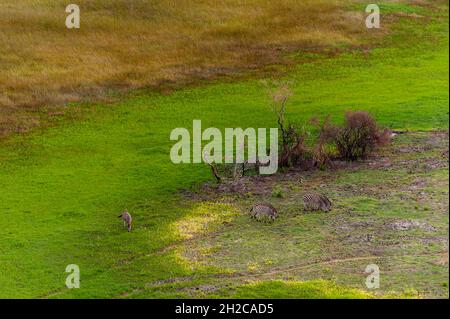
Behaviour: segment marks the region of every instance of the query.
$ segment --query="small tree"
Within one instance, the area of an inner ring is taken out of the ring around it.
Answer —
[[[305,134],[299,133],[296,127],[291,123],[287,123],[285,120],[285,113],[287,100],[292,94],[287,86],[283,86],[273,94],[273,109],[277,116],[277,120],[278,126],[281,132],[281,150],[279,158],[279,167],[287,167],[298,164],[300,163],[305,154],[305,149],[304,145],[305,139]]]

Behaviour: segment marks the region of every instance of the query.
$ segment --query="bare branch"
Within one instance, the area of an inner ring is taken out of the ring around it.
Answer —
[[[217,168],[214,162],[210,163],[207,164],[211,167],[211,169],[212,173],[218,182],[221,182],[222,180],[222,179],[219,175],[217,169]]]

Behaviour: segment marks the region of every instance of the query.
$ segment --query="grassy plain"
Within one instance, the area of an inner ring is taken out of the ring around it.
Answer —
[[[85,100],[111,99],[111,93],[132,88],[149,87],[158,90],[165,90],[169,87],[179,87],[205,79],[210,80],[224,75],[239,74],[246,70],[258,69],[262,66],[283,61],[283,54],[301,49],[320,51],[326,48],[363,45],[370,38],[375,39],[385,32],[368,32],[363,26],[364,10],[345,11],[347,6],[361,1],[323,0],[283,0],[275,2],[266,0],[233,0],[217,1],[163,0],[159,1],[147,0],[132,1],[120,0],[81,0],[77,2],[80,8],[81,29],[66,29],[65,24],[67,2],[62,0],[8,0],[0,2],[0,20],[2,24],[0,37],[0,135],[8,135],[12,132],[22,132],[51,120],[52,114],[64,114],[66,102]],[[389,21],[385,21],[385,31]]]
[[[12,136],[0,144],[0,238],[0,297],[78,298],[83,297],[187,297],[192,296],[287,297],[369,297],[363,286],[363,261],[351,260],[332,270],[324,266],[304,276],[272,274],[271,261],[259,261],[259,254],[271,256],[272,251],[255,251],[256,255],[236,254],[236,250],[228,249],[229,259],[222,259],[224,252],[220,247],[237,247],[231,240],[238,235],[256,245],[270,238],[283,241],[291,249],[289,254],[274,260],[293,265],[310,250],[324,261],[333,256],[319,244],[328,239],[334,222],[344,227],[360,218],[344,215],[349,204],[372,227],[379,227],[385,217],[420,220],[436,228],[435,240],[422,241],[427,233],[420,226],[411,247],[392,245],[388,253],[398,253],[399,246],[408,253],[402,267],[388,259],[388,268],[396,277],[378,293],[385,294],[392,290],[417,296],[448,296],[448,263],[434,264],[435,256],[447,252],[449,243],[441,240],[448,232],[448,200],[443,198],[448,192],[448,166],[408,174],[403,166],[390,170],[358,170],[335,175],[329,188],[336,196],[351,183],[363,187],[382,184],[387,180],[400,179],[403,185],[411,185],[411,178],[423,176],[428,182],[419,187],[422,193],[429,187],[435,198],[417,208],[402,198],[402,190],[397,188],[395,197],[385,201],[371,195],[354,193],[339,201],[341,206],[329,219],[321,215],[292,215],[276,224],[273,230],[249,221],[245,213],[246,202],[204,202],[187,199],[180,190],[197,190],[202,183],[212,179],[205,165],[174,165],[169,161],[170,131],[176,127],[191,127],[193,119],[201,119],[204,127],[270,127],[276,125],[267,90],[277,82],[289,82],[294,94],[288,105],[287,116],[301,125],[312,116],[330,114],[338,122],[346,109],[361,109],[371,111],[380,123],[395,129],[425,131],[448,128],[448,6],[414,6],[390,2],[382,7],[395,13],[397,18],[390,31],[374,48],[352,49],[344,46],[338,54],[308,50],[293,51],[285,56],[292,64],[265,66],[282,72],[283,76],[215,83],[182,89],[166,94],[145,90],[135,91],[119,102],[74,104],[64,110],[68,115],[82,113],[82,120],[59,119],[51,128],[33,130],[32,134]],[[65,289],[65,266],[74,263],[81,267],[81,289]],[[124,232],[116,216],[125,206],[133,213],[136,227],[132,233]],[[218,231],[218,242],[202,248],[193,238]],[[355,246],[347,245],[349,250],[338,250],[341,259],[366,255]],[[397,275],[412,269],[422,269],[403,281]],[[307,250],[296,243],[310,233]],[[334,234],[335,246],[343,245],[346,239]],[[188,255],[204,248],[200,261]],[[303,284],[298,281],[324,279],[329,281]],[[390,234],[397,240],[395,233],[388,233],[380,237],[388,241]],[[374,242],[362,241],[370,251]],[[257,271],[263,271],[263,276],[252,276]],[[279,202],[281,206],[289,208],[288,203]],[[418,158],[424,154],[411,152]],[[218,262],[210,264],[210,256]],[[241,273],[240,281],[233,278]]]

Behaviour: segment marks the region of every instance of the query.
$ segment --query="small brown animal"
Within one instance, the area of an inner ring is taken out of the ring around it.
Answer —
[[[126,209],[122,214],[117,217],[121,218],[123,221],[124,227],[127,227],[128,231],[131,231],[132,227],[132,218],[128,211]]]
[[[304,206],[305,204],[305,209],[309,210],[318,211],[318,210],[325,211],[329,211],[331,208],[332,204],[331,202],[325,195],[317,193],[308,193],[303,196]]]
[[[278,215],[277,211],[271,204],[267,203],[257,203],[252,206],[252,207],[250,211],[251,217],[256,219],[260,221],[264,219],[268,219],[272,221],[276,219]]]

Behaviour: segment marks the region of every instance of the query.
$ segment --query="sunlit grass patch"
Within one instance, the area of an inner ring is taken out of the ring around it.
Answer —
[[[342,287],[328,281],[320,280],[316,280],[314,281],[303,282],[287,281],[269,281],[257,282],[240,286],[232,290],[230,294],[234,298],[280,298],[287,299],[291,298],[300,299],[367,299],[375,297],[371,294],[362,290]]]
[[[174,226],[179,237],[183,239],[191,239],[195,236],[202,235],[213,231],[226,223],[231,221],[236,215],[240,214],[240,212],[234,205],[218,203],[201,203],[195,207],[184,217],[176,222]]]

